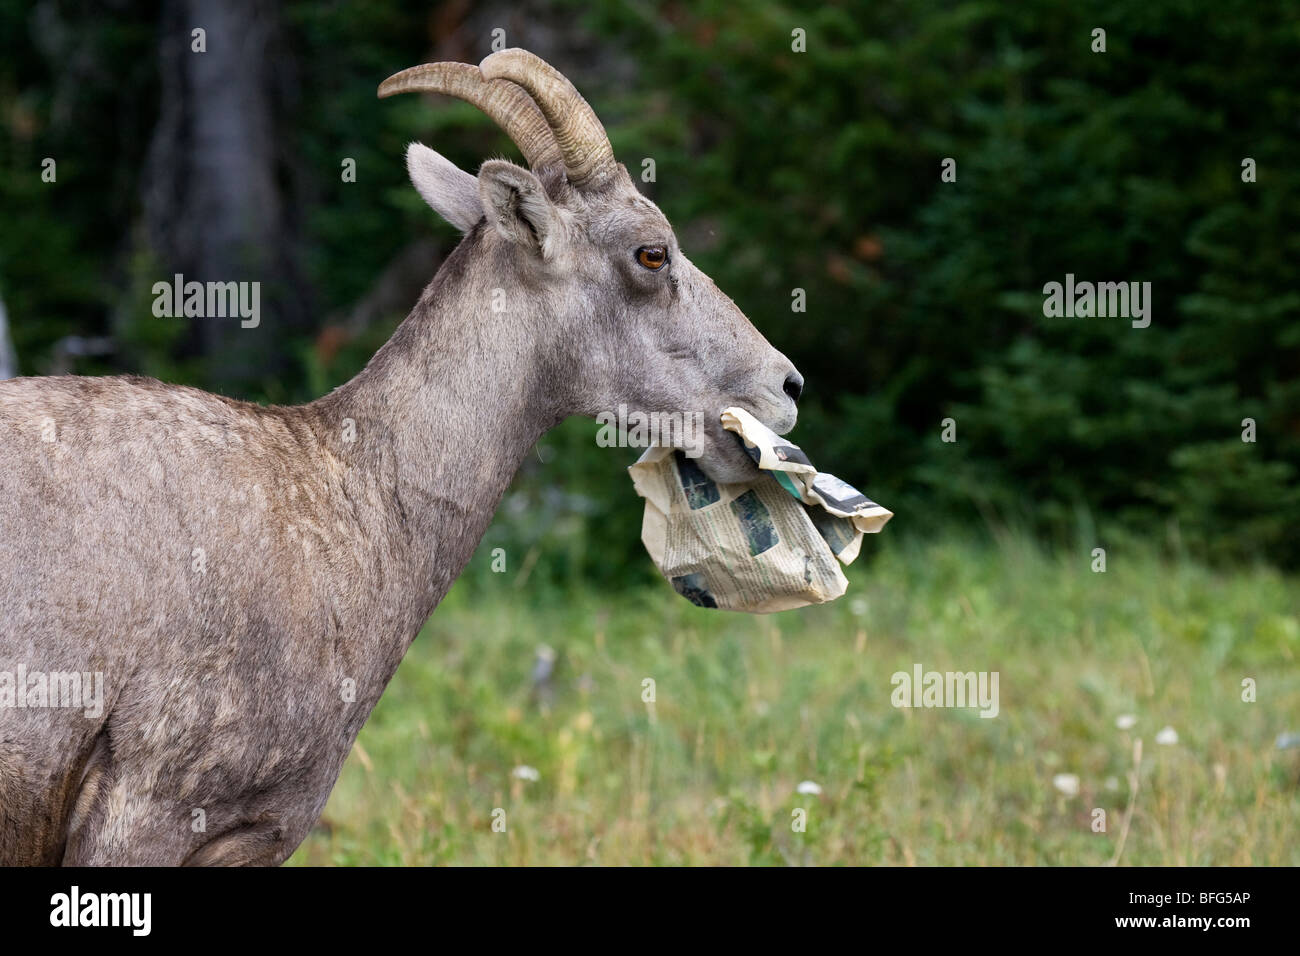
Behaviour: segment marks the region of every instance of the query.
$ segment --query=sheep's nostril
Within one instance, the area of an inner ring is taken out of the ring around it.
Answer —
[[[791,372],[787,377],[783,386],[783,390],[793,401],[797,402],[803,390],[804,380],[802,376],[797,372]]]

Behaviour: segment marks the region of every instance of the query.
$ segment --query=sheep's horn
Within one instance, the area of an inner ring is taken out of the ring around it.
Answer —
[[[378,87],[378,96],[382,98],[405,92],[432,92],[454,96],[470,103],[492,119],[520,149],[530,167],[536,170],[544,166],[567,163],[545,118],[535,102],[523,88],[505,80],[489,80],[473,65],[454,62],[439,62],[412,67],[389,77]]]
[[[515,48],[492,53],[479,64],[479,72],[489,81],[507,80],[527,90],[545,118],[561,153],[569,181],[577,188],[599,185],[618,167],[607,135],[597,115],[569,80],[548,63],[526,50]]]

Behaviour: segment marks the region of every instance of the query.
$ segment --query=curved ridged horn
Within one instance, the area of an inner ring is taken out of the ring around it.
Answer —
[[[564,158],[545,118],[527,92],[519,86],[505,80],[489,80],[473,65],[455,62],[439,62],[412,67],[395,74],[384,81],[378,88],[378,96],[382,98],[405,92],[430,92],[450,95],[469,102],[493,120],[520,149],[529,165],[535,170],[545,166],[563,163]]]
[[[576,187],[598,184],[618,167],[607,135],[597,115],[569,80],[544,60],[523,49],[513,48],[491,54],[480,63],[479,70],[484,78],[493,81],[500,79],[515,83],[527,90],[547,121],[562,155],[569,181]]]

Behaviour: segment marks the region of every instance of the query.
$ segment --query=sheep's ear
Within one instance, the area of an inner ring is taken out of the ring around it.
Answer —
[[[560,218],[541,183],[533,173],[513,163],[502,160],[488,160],[479,168],[478,183],[482,207],[489,223],[505,238],[530,248],[546,259],[554,255],[561,237]]]
[[[414,141],[407,148],[406,157],[408,172],[414,186],[426,203],[448,222],[464,233],[468,233],[483,216],[483,208],[479,196],[478,184],[474,176],[462,170],[436,152]]]

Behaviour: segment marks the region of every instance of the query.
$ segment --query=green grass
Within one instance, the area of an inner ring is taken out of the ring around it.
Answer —
[[[565,605],[536,607],[537,594],[487,570],[489,557],[480,555],[412,648],[355,747],[318,827],[290,861],[296,864],[1104,864],[1116,858],[1128,808],[1132,814],[1118,862],[1127,865],[1300,864],[1300,750],[1274,748],[1279,732],[1300,730],[1300,582],[1263,567],[1224,572],[1112,549],[1107,573],[1092,573],[1089,552],[1047,554],[1019,539],[903,547],[883,535],[865,543],[877,556],[849,569],[849,594],[830,605],[761,618],[696,609],[663,586],[630,595],[574,594]],[[974,710],[894,708],[890,677],[917,664],[939,671],[998,671],[1001,713],[982,720]],[[533,694],[529,677],[538,644],[558,652],[550,699]],[[1056,790],[1053,777],[1077,774],[1077,797]],[[539,770],[536,783],[511,777],[520,764]],[[1106,833],[1092,832],[1093,808],[1106,810]],[[1257,683],[1257,702],[1242,701],[1243,678]],[[807,810],[806,833],[791,829],[794,809]],[[1154,735],[1169,725],[1179,742],[1158,746]],[[795,793],[803,779],[820,784],[819,797]],[[645,678],[656,681],[653,706],[642,701]],[[495,808],[505,810],[505,832],[491,828]],[[1115,725],[1123,713],[1138,719],[1128,732]]]

